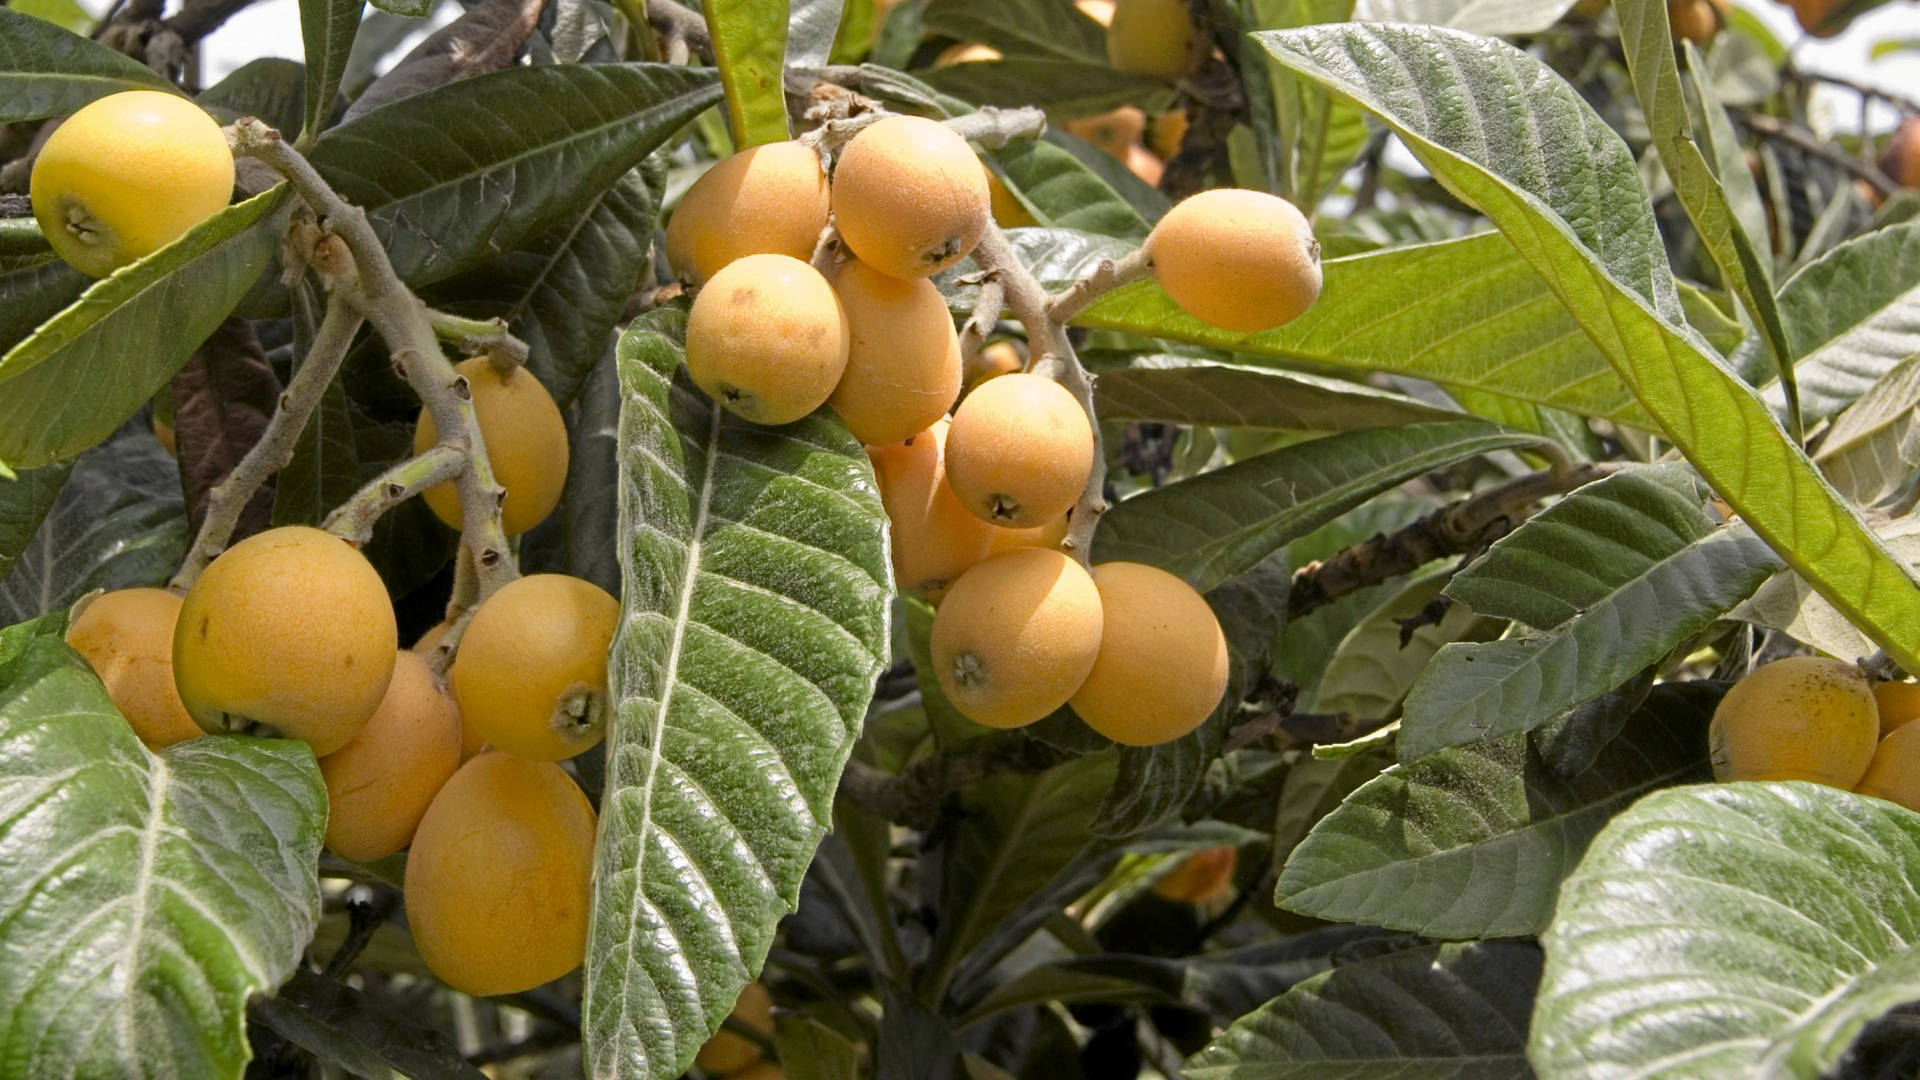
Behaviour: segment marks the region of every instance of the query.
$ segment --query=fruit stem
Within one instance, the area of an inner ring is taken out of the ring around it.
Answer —
[[[426,313],[435,333],[441,341],[455,345],[464,355],[473,356],[487,354],[502,374],[514,367],[525,366],[529,355],[529,346],[509,331],[507,321],[501,318],[473,319],[429,308]]]
[[[369,541],[375,522],[388,511],[429,488],[455,479],[465,467],[465,455],[459,447],[442,443],[390,467],[367,483],[348,500],[330,513],[322,526],[326,530],[358,546]]]
[[[353,255],[359,281],[341,285],[332,295],[346,298],[384,339],[404,374],[432,416],[443,443],[465,454],[466,465],[457,478],[462,508],[462,546],[473,559],[477,602],[519,576],[501,524],[500,484],[496,481],[482,440],[466,380],[456,372],[443,353],[427,308],[400,280],[365,212],[338,196],[302,154],[286,143],[279,132],[255,118],[243,118],[228,129],[235,152],[256,158],[287,179],[327,229],[341,237]]]
[[[990,223],[972,258],[984,273],[982,298],[986,300],[985,282],[997,284],[1004,292],[1006,302],[1027,330],[1033,372],[1056,380],[1075,397],[1089,418],[1093,440],[1092,466],[1085,487],[1069,514],[1069,529],[1061,547],[1082,563],[1088,564],[1093,536],[1101,515],[1109,508],[1104,494],[1106,470],[1104,445],[1094,401],[1094,380],[1080,362],[1062,322],[1053,318],[1049,294],[1023,265],[999,226]],[[969,324],[983,319],[982,309],[977,308]]]
[[[1143,246],[1118,259],[1103,259],[1090,271],[1067,288],[1048,298],[1048,313],[1051,320],[1063,325],[1075,318],[1103,294],[1115,288],[1150,275],[1153,267]]]
[[[263,434],[231,471],[211,490],[202,526],[169,587],[181,591],[189,588],[213,558],[226,547],[248,502],[267,478],[289,463],[300,435],[334,377],[364,319],[362,315],[337,294],[331,297],[305,356],[282,394]]]

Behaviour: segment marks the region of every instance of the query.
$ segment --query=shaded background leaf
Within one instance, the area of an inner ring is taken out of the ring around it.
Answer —
[[[264,433],[283,388],[265,356],[251,322],[230,317],[196,350],[170,383],[177,451],[191,530],[199,530],[212,489],[233,469]],[[266,528],[271,522],[274,498],[274,482],[270,477],[241,510],[235,541]]]

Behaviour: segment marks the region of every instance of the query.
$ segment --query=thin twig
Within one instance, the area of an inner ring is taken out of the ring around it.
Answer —
[[[427,309],[427,314],[435,333],[441,340],[454,345],[468,356],[488,354],[508,366],[525,366],[529,355],[529,347],[509,331],[507,320],[500,318],[474,319],[434,309]]]
[[[998,327],[1000,316],[1005,307],[1005,287],[996,277],[990,276],[978,283],[978,293],[973,311],[961,328],[959,338],[964,372],[977,370],[978,359],[987,340]]]
[[[474,558],[478,602],[518,575],[501,525],[500,510],[504,491],[496,480],[484,448],[466,381],[445,358],[424,305],[399,279],[364,211],[341,199],[303,156],[286,143],[280,133],[253,118],[238,121],[229,131],[236,151],[256,158],[287,178],[327,228],[338,235],[353,253],[359,281],[333,295],[347,297],[387,343],[396,361],[432,416],[442,442],[467,454],[467,466],[457,479],[462,506],[462,544]]]
[[[1142,246],[1117,260],[1103,259],[1092,271],[1049,299],[1048,310],[1050,318],[1060,324],[1068,323],[1101,295],[1119,286],[1147,276],[1152,273],[1152,265],[1146,249]]]
[[[704,16],[673,0],[645,0],[645,19],[662,37],[666,47],[663,51],[670,63],[685,63],[684,59],[675,60],[676,45],[697,55],[705,62],[711,64],[714,58],[712,41]]]
[[[207,565],[225,548],[247,503],[267,478],[288,464],[303,430],[337,372],[364,319],[336,293],[332,296],[304,358],[283,392],[263,434],[234,467],[212,490],[201,529],[169,586],[179,591],[190,587]]]
[[[977,110],[943,120],[945,125],[970,143],[987,148],[1002,147],[1012,140],[1038,138],[1046,130],[1046,116],[1041,110],[1029,107],[1007,108],[984,106]],[[844,118],[829,120],[801,136],[801,141],[827,152],[837,150],[865,128],[893,114],[875,110]]]
[[[1891,195],[1899,186],[1876,166],[1857,161],[1837,148],[1824,142],[1809,132],[1773,117],[1744,110],[1729,109],[1735,119],[1754,133],[1793,147],[1811,156],[1828,162],[1868,183],[1882,196]]]
[[[428,489],[456,478],[464,468],[466,455],[459,447],[440,444],[386,469],[328,515],[322,528],[358,545],[367,543],[378,519],[396,506]]]
[[[1821,72],[1810,71],[1796,67],[1789,68],[1786,74],[1806,80],[1824,83],[1845,89],[1857,94],[1863,99],[1877,99],[1885,101],[1907,115],[1920,115],[1920,101],[1901,94],[1865,84],[1844,76]]]

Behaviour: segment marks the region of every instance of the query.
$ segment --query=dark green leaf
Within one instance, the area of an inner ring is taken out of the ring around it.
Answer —
[[[55,504],[73,466],[72,462],[58,462],[36,469],[20,471],[13,481],[0,480],[0,582],[4,582],[13,566]]]
[[[1017,140],[988,154],[1006,175],[1008,186],[1022,198],[1042,224],[1135,241],[1144,240],[1151,227],[1147,219],[1099,175],[1066,150],[1045,140]]]
[[[627,173],[674,131],[717,99],[719,85],[710,72],[651,64],[598,64],[536,68],[516,67],[422,92],[329,130],[314,147],[313,164],[344,196],[367,208],[401,275],[414,285],[440,280],[522,245],[575,213]]]
[[[776,1018],[775,1041],[784,1076],[793,1080],[859,1080],[858,1048],[838,1032],[804,1016],[782,1015]]]
[[[599,1077],[677,1077],[727,1014],[740,988],[760,969],[779,918],[796,904],[801,878],[830,820],[832,797],[889,649],[886,523],[863,447],[824,415],[779,428],[758,428],[726,415],[679,377],[684,314],[659,308],[634,324],[621,343],[620,492],[624,620],[609,674],[619,711],[610,733],[582,1026],[588,1070]]]
[[[172,91],[172,84],[138,61],[51,23],[17,11],[0,7],[0,125],[69,114],[95,99],[121,91],[138,89]]]
[[[1145,420],[1194,425],[1237,426],[1323,433],[1384,427],[1457,418],[1452,411],[1358,383],[1269,368],[1191,361],[1173,355],[1136,356],[1128,367],[1100,370],[1096,386],[1098,413],[1102,420]]]
[[[365,0],[302,0],[300,11],[305,65],[305,112],[300,139],[302,146],[310,146],[330,116],[352,53],[364,10]]]
[[[1288,858],[1276,889],[1275,903],[1289,910],[1322,919],[1409,930],[1434,938],[1483,938],[1533,935],[1548,926],[1561,879],[1575,867],[1588,842],[1613,815],[1656,788],[1710,779],[1705,732],[1719,694],[1692,684],[1661,686],[1623,729],[1608,740],[1588,768],[1573,776],[1560,775],[1518,733],[1441,751],[1411,764],[1396,765],[1358,789],[1318,824]]]
[[[62,640],[63,620],[55,617],[0,632],[0,835],[18,869],[0,881],[0,949],[8,957],[0,997],[0,1057],[20,1076],[164,1075],[239,1078],[248,1057],[243,1012],[251,994],[269,992],[292,973],[319,917],[319,889],[314,870],[326,819],[326,794],[309,747],[299,742],[227,736],[188,740],[153,755],[142,746],[91,670]]]
[[[1617,817],[1602,831],[1563,888],[1553,925],[1541,938],[1547,957],[1528,1054],[1546,1080],[1612,1075],[1697,1079],[1829,1075],[1862,1027],[1894,1006],[1920,998],[1920,815],[1884,801],[1805,782],[1697,785],[1651,795]]]
[[[377,1001],[344,984],[303,969],[275,994],[256,1003],[250,1011],[251,1017],[324,1063],[344,1070],[350,1075],[367,1077],[404,1076],[414,1080],[484,1080],[485,1074],[467,1062],[443,1034],[417,1023],[387,1003]]]
[[[1097,561],[1124,560],[1148,563],[1178,574],[1203,591],[1255,565],[1273,551],[1374,496],[1424,472],[1483,453],[1526,445],[1532,439],[1478,421],[1436,422],[1338,434],[1276,450],[1123,501],[1102,520],[1094,542]]]
[[[1839,413],[1906,358],[1920,351],[1920,222],[1906,222],[1878,230],[1839,245],[1789,278],[1782,287],[1779,299],[1796,363],[1803,413],[1809,422]],[[1776,384],[1765,391],[1770,404],[1783,408],[1783,395]]]
[[[284,185],[219,213],[170,245],[88,288],[81,297],[0,358],[0,461],[29,468],[72,455],[101,441],[157,392],[226,317],[259,276],[276,250],[291,198]]]
[[[42,255],[37,257],[0,258],[0,349],[10,348],[68,305],[83,292],[92,280],[53,256]]]
[[[303,119],[306,87],[303,64],[289,60],[269,57],[250,61],[198,95],[195,100],[221,123],[230,123],[244,116],[255,116],[280,131],[296,131]]]
[[[1099,114],[1124,105],[1137,104],[1153,112],[1165,107],[1171,96],[1168,84],[1155,78],[1119,72],[1107,65],[1103,56],[1099,61],[1051,56],[1011,55],[1002,60],[953,64],[918,74],[932,88],[974,104],[1007,107],[1038,105],[1067,118]]]
[[[948,37],[957,41],[990,45],[1008,56],[1049,57],[1105,64],[1107,57],[1104,28],[1070,4],[1030,4],[1012,0],[930,0],[922,15],[922,31],[931,35]]]

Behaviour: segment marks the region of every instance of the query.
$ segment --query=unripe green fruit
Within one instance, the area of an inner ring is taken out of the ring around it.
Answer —
[[[787,424],[805,417],[827,401],[846,368],[849,348],[848,323],[840,302],[825,278],[809,264],[785,255],[763,254],[741,257],[718,272],[697,295],[687,320],[685,354],[688,373],[697,386],[722,407],[751,422],[767,425]]]
[[[1100,649],[1102,626],[1100,595],[1088,573],[1077,562],[1060,552],[1041,548],[1019,548],[987,559],[963,574],[944,597],[933,621],[930,646],[937,680],[952,704],[972,721],[994,728],[1014,728],[1039,720],[1065,704],[1090,673]]]
[[[60,257],[82,272],[99,278],[160,249],[227,206],[232,197],[235,173],[233,158],[218,124],[203,109],[178,94],[154,91],[124,91],[94,100],[59,125],[36,156],[30,179],[31,204],[45,236]]]
[[[670,264],[682,279],[696,284],[704,282],[732,261],[751,254],[783,254],[803,261],[809,259],[828,220],[830,196],[827,178],[817,153],[796,140],[754,146],[731,156],[710,168],[683,195],[666,229],[666,250]]]
[[[1709,728],[1709,749],[1716,780],[1805,780],[1850,790],[1860,781],[1875,753],[1880,728],[1874,700],[1867,683],[1854,666],[1825,657],[1794,656],[1765,665],[1738,682],[1718,704]]]
[[[867,445],[884,445],[905,440],[945,416],[960,392],[962,361],[953,319],[939,290],[927,279],[904,280],[887,276],[853,259],[838,269],[832,283],[845,312],[849,333],[848,364],[828,401],[856,438]]]
[[[467,380],[478,425],[496,482],[507,492],[501,507],[503,531],[509,536],[522,535],[544,520],[556,508],[564,489],[570,456],[565,422],[553,398],[536,376],[521,366],[501,371],[485,357],[472,357],[457,364],[455,370]],[[456,483],[449,481],[426,490],[422,496],[435,515],[452,528],[462,528],[462,504]],[[434,446],[440,439],[431,413],[423,408],[417,419],[413,445],[416,455]]]
[[[1289,322],[1307,310],[1318,297],[1322,282],[1319,246],[1306,219],[1291,203],[1267,193],[1238,189],[1218,189],[1200,192],[1178,203],[1157,224],[1145,244],[1157,282],[1186,313],[1223,329],[1246,332],[1270,329]]]
[[[315,528],[289,526],[269,530],[243,540],[217,557],[201,574],[186,595],[173,638],[173,671],[183,704],[204,730],[272,735],[308,741],[317,757],[330,754],[355,737],[387,692],[398,649],[394,615],[384,583],[362,554],[342,539]]]
[[[1040,526],[1066,514],[1084,490],[1093,466],[1093,432],[1084,410],[1069,392],[1049,379],[1025,372],[996,377],[975,387],[953,416],[946,443],[947,480],[957,498],[974,514],[995,525],[1022,528]]]
[[[204,734],[182,703],[173,677],[172,644],[183,600],[178,594],[160,588],[131,588],[102,594],[86,605],[67,630],[66,641],[88,661],[102,681],[111,699],[144,744],[154,750]]]
[[[404,895],[408,926],[422,959],[443,982],[461,992],[482,996],[520,992],[547,983],[577,968],[584,961],[596,820],[592,806],[567,774],[553,763],[525,761],[491,750],[464,764],[437,793],[414,834],[405,870]]]
[[[1187,734],[1207,719],[1223,697],[1229,674],[1229,655],[1224,633],[1206,600],[1182,579],[1155,567],[1129,562],[1110,562],[1095,566],[1091,574],[1100,596],[1104,623],[1099,654],[1090,674],[1070,699],[1073,709],[1091,728],[1123,745],[1146,746],[1167,742]]]
[[[943,419],[903,442],[868,448],[890,527],[892,560],[897,588],[903,592],[921,590],[938,595],[988,554],[1003,532],[969,512],[952,493],[945,476],[944,449],[949,423]]]
[[[1184,75],[1192,65],[1195,30],[1186,0],[1118,0],[1105,36],[1109,61],[1114,70],[1171,79]]]
[[[574,756],[602,741],[611,709],[607,686],[607,656],[621,616],[618,601],[590,581],[561,574],[537,574],[515,580],[488,597],[468,622],[449,674],[452,690],[464,722],[491,747],[529,760],[554,761]]]
[[[326,846],[342,858],[366,863],[406,848],[435,794],[459,766],[461,759],[461,720],[453,702],[419,654],[399,651],[388,690],[371,718],[346,745],[318,761],[329,798]]]
[[[898,278],[925,278],[963,259],[977,245],[991,219],[991,199],[982,165],[966,142],[946,126],[919,116],[890,116],[861,130],[842,151],[832,181],[833,215],[845,243],[857,257],[879,272]]]

